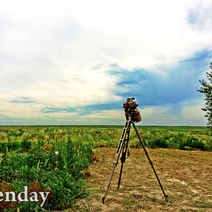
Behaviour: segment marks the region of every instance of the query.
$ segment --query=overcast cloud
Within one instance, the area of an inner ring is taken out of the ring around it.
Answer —
[[[205,72],[209,70],[209,66],[212,59],[212,0],[180,0],[176,1],[168,0],[133,0],[88,0],[47,0],[43,1],[13,0],[8,0],[1,3],[0,12],[0,125],[15,124],[123,124],[124,116],[122,105],[126,98],[134,95],[144,118],[142,124],[161,125],[205,125],[207,121],[201,109],[204,105],[204,96],[196,91],[200,86],[199,79],[206,78]]]

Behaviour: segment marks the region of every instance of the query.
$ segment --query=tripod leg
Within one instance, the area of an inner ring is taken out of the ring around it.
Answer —
[[[127,130],[127,134],[125,139],[125,143],[124,143],[125,145],[123,149],[122,155],[120,159],[121,161],[121,167],[119,176],[118,185],[118,189],[120,186],[121,180],[123,168],[125,161],[127,157],[127,153],[130,153],[128,152],[129,150],[128,145],[130,137],[130,129],[131,121],[130,124]]]
[[[109,180],[106,191],[105,190],[105,194],[102,198],[102,202],[104,205],[104,202],[107,196],[110,186],[114,172],[115,169],[117,165],[117,163],[113,163],[113,166],[111,174]]]
[[[120,157],[121,151],[123,151],[125,139],[127,131],[127,129],[129,129],[131,123],[128,119],[128,121],[126,121],[124,129],[120,140],[116,154],[116,157],[114,162],[113,163],[112,171],[110,176],[108,184],[106,189],[105,194],[102,198],[102,202],[103,204],[107,196],[110,186],[114,172],[116,167],[118,163],[118,161]]]
[[[134,128],[137,135],[142,146],[147,157],[152,168],[157,180],[162,191],[165,198],[168,198],[168,196],[165,192],[160,181],[155,169],[151,160],[146,149],[143,141],[139,134],[134,122],[132,122]]]
[[[121,187],[120,186],[122,173],[124,164],[126,157],[126,152],[123,152],[122,154],[121,161],[121,165],[119,177],[118,184],[117,188]]]

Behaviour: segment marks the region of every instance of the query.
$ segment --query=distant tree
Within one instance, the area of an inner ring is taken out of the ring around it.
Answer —
[[[208,121],[208,123],[207,124],[211,132],[212,130],[212,63],[211,61],[210,66],[211,69],[210,73],[206,72],[207,76],[208,82],[203,79],[198,81],[200,82],[202,86],[198,91],[201,93],[205,94],[205,104],[204,108],[201,108],[202,110],[206,112],[205,118],[206,116]]]

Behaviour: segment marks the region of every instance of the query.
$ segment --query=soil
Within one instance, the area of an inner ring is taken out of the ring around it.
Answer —
[[[84,211],[95,212],[104,211],[108,212],[135,211],[171,211],[175,212],[182,211],[204,211],[208,212],[212,210],[212,152],[196,151],[185,151],[173,149],[146,149],[149,155],[155,169],[166,194],[168,194],[168,198],[166,199],[163,194],[152,168],[142,148],[134,149],[130,148],[130,157],[125,160],[120,188],[117,190],[117,183],[119,178],[120,166],[120,161],[115,170],[112,180],[109,192],[105,200],[105,204],[102,203],[102,197],[105,193],[105,190],[107,186],[112,169],[112,165],[115,158],[116,148],[99,148],[100,160],[93,163],[91,167],[90,176],[87,177],[89,194],[88,198],[81,200],[77,203],[78,207],[77,211]]]

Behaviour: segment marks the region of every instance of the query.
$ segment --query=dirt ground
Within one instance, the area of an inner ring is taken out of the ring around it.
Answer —
[[[130,157],[125,161],[122,177],[120,189],[117,189],[117,184],[119,176],[120,166],[120,160],[117,167],[116,167],[109,192],[104,204],[102,204],[101,200],[108,182],[112,169],[112,164],[114,160],[116,149],[112,148],[100,148],[99,151],[100,157],[100,161],[94,162],[91,167],[91,174],[88,178],[89,197],[78,202],[79,207],[77,211],[87,211],[91,212],[98,211],[116,212],[127,211],[171,211],[175,212],[182,211],[212,211],[212,152],[196,151],[186,151],[170,149],[147,149],[149,155],[163,187],[168,196],[167,200],[165,199],[149,162],[142,148],[138,149],[130,149]]]

